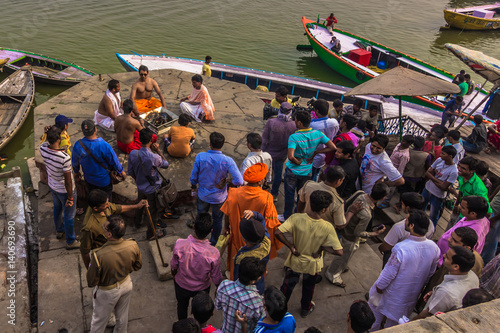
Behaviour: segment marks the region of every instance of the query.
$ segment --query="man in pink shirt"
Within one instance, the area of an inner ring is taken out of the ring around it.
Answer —
[[[448,239],[449,239],[456,228],[460,227],[469,227],[475,230],[478,236],[478,240],[473,249],[479,253],[481,253],[484,246],[486,236],[489,230],[490,223],[486,216],[488,209],[488,203],[485,198],[478,196],[465,196],[460,203],[460,211],[464,217],[442,235],[437,244],[441,251],[441,255],[439,265],[442,265],[444,259],[443,257],[449,249]]]
[[[186,239],[178,239],[174,247],[172,258],[170,264],[174,279],[175,291],[177,302],[177,314],[179,320],[187,318],[187,312],[190,298],[201,292],[209,292],[212,280],[217,287],[223,280],[220,267],[220,255],[218,250],[210,244],[206,237],[212,232],[213,222],[209,213],[200,213],[197,217],[194,223],[194,233]]]

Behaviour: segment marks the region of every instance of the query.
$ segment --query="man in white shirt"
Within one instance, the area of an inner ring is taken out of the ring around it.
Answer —
[[[240,170],[241,174],[244,174],[246,169],[255,164],[259,163],[263,163],[267,165],[269,170],[267,175],[265,179],[268,184],[272,184],[272,158],[270,154],[261,150],[262,142],[262,138],[260,134],[256,133],[249,133],[246,138],[247,140],[247,146],[250,152],[247,156],[243,161]]]
[[[407,216],[403,220],[393,225],[388,233],[385,237],[383,243],[379,246],[379,250],[383,255],[383,269],[391,255],[392,248],[398,243],[408,238],[411,234],[405,228],[407,218],[411,209],[423,210],[425,202],[423,196],[415,192],[407,192],[401,194],[401,210]],[[430,223],[426,234],[426,238],[431,239],[434,233],[434,227],[432,223]]]
[[[47,132],[47,141],[42,144],[39,149],[45,164],[48,176],[48,183],[52,193],[54,210],[54,221],[56,229],[56,239],[62,239],[65,233],[66,239],[66,246],[67,250],[79,248],[80,242],[75,239],[74,223],[74,219],[76,211],[76,190],[72,173],[71,156],[66,153],[64,148],[60,148],[61,136],[61,129],[56,126],[52,126]],[[65,215],[63,223],[61,214]]]
[[[457,153],[456,149],[452,146],[443,146],[441,153],[441,157],[436,160],[427,171],[425,175],[428,180],[422,193],[423,196],[426,201],[425,206],[426,208],[430,203],[430,218],[435,228],[440,217],[441,209],[449,187],[455,183],[458,177],[458,170],[457,166],[453,161],[453,160]]]
[[[479,287],[479,280],[476,274],[471,270],[475,263],[475,258],[472,250],[466,248],[461,246],[452,246],[444,256],[444,264],[450,273],[444,277],[444,281],[424,296],[424,301],[427,301],[427,304],[422,312],[412,320],[422,319],[434,315],[438,312],[448,312],[462,307],[462,299],[469,290]]]
[[[377,280],[370,289],[370,304],[376,320],[370,331],[379,330],[385,317],[386,319],[385,328],[397,325],[400,318],[404,316],[409,317],[415,306],[420,292],[436,269],[440,251],[436,244],[425,237],[430,222],[425,212],[420,210],[412,210],[406,222],[405,228],[410,234],[409,238],[395,245],[390,259]]]
[[[365,153],[362,159],[360,170],[362,188],[365,193],[371,193],[372,186],[386,176],[388,180],[384,181],[389,187],[393,186],[396,187],[404,184],[404,179],[398,170],[394,166],[388,155],[385,151],[389,141],[388,137],[386,135],[378,134],[373,137],[372,142],[366,146]]]
[[[314,112],[316,113],[317,119],[312,119],[310,126],[313,130],[317,130],[322,132],[325,136],[333,142],[333,140],[337,134],[339,130],[339,124],[337,120],[333,118],[328,118],[329,109],[329,105],[327,101],[322,99],[318,99],[314,104]],[[325,154],[316,154],[313,160],[312,177],[312,181],[318,181],[318,177],[322,167],[325,165]],[[317,146],[317,150],[322,149],[326,147],[326,145],[321,144]]]

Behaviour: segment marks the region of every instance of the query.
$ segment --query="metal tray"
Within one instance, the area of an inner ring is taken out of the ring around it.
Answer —
[[[179,116],[166,108],[162,107],[158,108],[142,114],[140,116],[144,121],[144,127],[150,129],[154,134],[158,135],[162,130],[166,129],[172,125],[172,124],[178,120]],[[159,126],[156,126],[149,122],[145,120],[146,116],[154,112],[165,113],[172,119]]]

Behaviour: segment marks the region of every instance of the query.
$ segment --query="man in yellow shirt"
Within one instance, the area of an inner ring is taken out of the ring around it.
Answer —
[[[210,65],[212,57],[210,56],[206,56],[205,61],[202,68],[202,72],[201,74],[206,76],[211,77],[211,69]]]
[[[291,250],[285,263],[286,271],[284,280],[281,289],[286,297],[288,302],[295,286],[299,280],[301,274],[303,274],[301,307],[301,316],[305,317],[314,311],[315,305],[312,299],[315,287],[315,285],[321,281],[320,273],[323,266],[323,250],[332,254],[341,256],[343,252],[334,227],[332,224],[322,219],[321,217],[332,203],[333,199],[332,195],[324,191],[318,190],[311,193],[310,198],[310,210],[303,214],[295,214],[289,217],[275,232],[275,236]],[[283,233],[290,232],[294,240],[291,243]]]
[[[171,127],[170,131],[166,134],[164,138],[165,144],[165,148],[170,156],[183,158],[188,156],[190,154],[192,145],[195,139],[195,135],[194,130],[188,127],[192,119],[188,114],[183,113],[179,116],[178,123],[181,126],[175,126]]]
[[[284,86],[279,86],[275,93],[275,99],[272,100],[270,104],[271,104],[271,107],[279,109],[281,105],[281,103],[286,102],[287,102],[293,105],[292,100],[286,95],[288,95],[288,91],[286,87]]]

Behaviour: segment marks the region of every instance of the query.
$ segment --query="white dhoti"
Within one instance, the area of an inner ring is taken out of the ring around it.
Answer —
[[[187,102],[181,102],[180,104],[181,112],[189,115],[193,118],[198,122],[201,122],[201,118],[203,118],[204,113],[203,109],[201,105],[193,105]]]
[[[110,131],[114,131],[114,120],[111,118],[110,117],[101,115],[98,111],[99,110],[96,110],[94,116],[94,123],[99,126],[106,130]]]
[[[94,116],[94,123],[99,126],[106,130],[114,131],[114,121],[111,117],[102,115],[96,109]],[[111,101],[113,109],[113,113],[117,116],[123,115],[123,111],[120,107],[121,101],[121,97],[119,91],[115,94],[106,89],[106,95]]]

